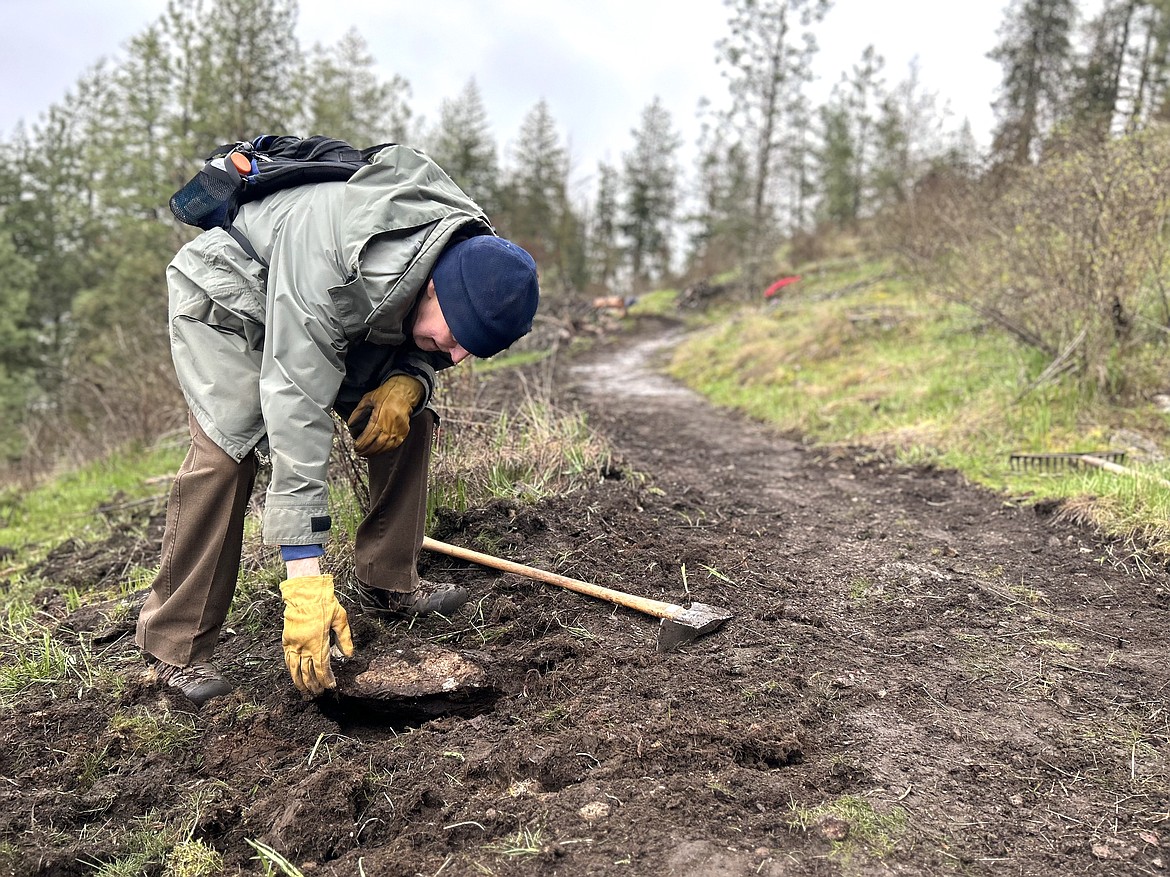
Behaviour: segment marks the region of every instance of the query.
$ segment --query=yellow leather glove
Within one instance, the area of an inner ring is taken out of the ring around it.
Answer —
[[[353,656],[354,650],[347,614],[335,597],[332,575],[297,576],[281,583],[280,588],[285,607],[282,643],[286,663],[294,684],[300,691],[315,695],[337,686],[330,665],[330,632],[334,633],[342,655]]]
[[[355,441],[355,450],[360,456],[368,457],[397,448],[405,439],[409,431],[409,422],[411,414],[422,398],[425,386],[417,379],[407,375],[394,375],[378,388],[364,395],[347,422],[352,427],[361,422],[363,417],[368,416],[368,421],[360,436]]]

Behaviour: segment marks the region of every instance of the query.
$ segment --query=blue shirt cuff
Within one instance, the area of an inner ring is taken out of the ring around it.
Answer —
[[[281,546],[281,555],[284,562],[321,556],[325,553],[322,545],[318,544],[311,544],[309,545],[287,545]]]

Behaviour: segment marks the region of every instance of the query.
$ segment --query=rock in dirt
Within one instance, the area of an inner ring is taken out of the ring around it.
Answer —
[[[592,822],[609,816],[610,812],[610,808],[609,804],[605,802],[593,801],[580,808],[578,812],[582,819],[588,822]]]
[[[483,668],[467,657],[456,652],[433,645],[424,645],[415,649],[401,650],[392,655],[376,657],[370,660],[368,668],[353,679],[351,690],[344,693],[361,697],[381,699],[424,697],[480,687],[484,684],[485,672]]]

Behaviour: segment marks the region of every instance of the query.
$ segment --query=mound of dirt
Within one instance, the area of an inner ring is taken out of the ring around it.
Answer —
[[[339,694],[306,701],[290,686],[280,655],[280,600],[271,592],[236,614],[216,656],[239,688],[197,712],[181,697],[139,680],[126,607],[103,607],[101,620],[61,617],[62,636],[94,637],[97,658],[118,672],[103,691],[30,688],[20,707],[0,716],[0,859],[14,875],[82,875],[127,856],[133,833],[176,823],[222,854],[226,874],[273,873],[251,841],[266,845],[310,875],[718,875],[1159,873],[1166,865],[1170,804],[1166,645],[1170,584],[1164,570],[1124,561],[1093,535],[966,484],[950,471],[896,468],[868,455],[820,452],[705,402],[654,373],[654,358],[674,341],[666,333],[599,347],[561,374],[560,402],[583,406],[618,450],[618,465],[589,488],[529,505],[504,502],[441,518],[436,537],[543,569],[680,605],[703,602],[735,613],[723,627],[674,652],[657,652],[658,619],[569,591],[433,554],[423,556],[424,576],[469,586],[476,598],[454,618],[390,625],[353,613],[357,655],[339,668]],[[183,732],[161,747],[143,731],[147,717]]]

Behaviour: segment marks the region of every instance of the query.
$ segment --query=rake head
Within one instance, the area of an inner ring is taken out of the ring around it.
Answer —
[[[1084,464],[1081,458],[1087,456],[1113,463],[1122,464],[1127,454],[1123,451],[1083,451],[1081,452],[1051,453],[1012,453],[1009,458],[1010,468],[1014,470],[1037,469],[1043,471],[1056,471],[1071,468],[1078,468]]]

